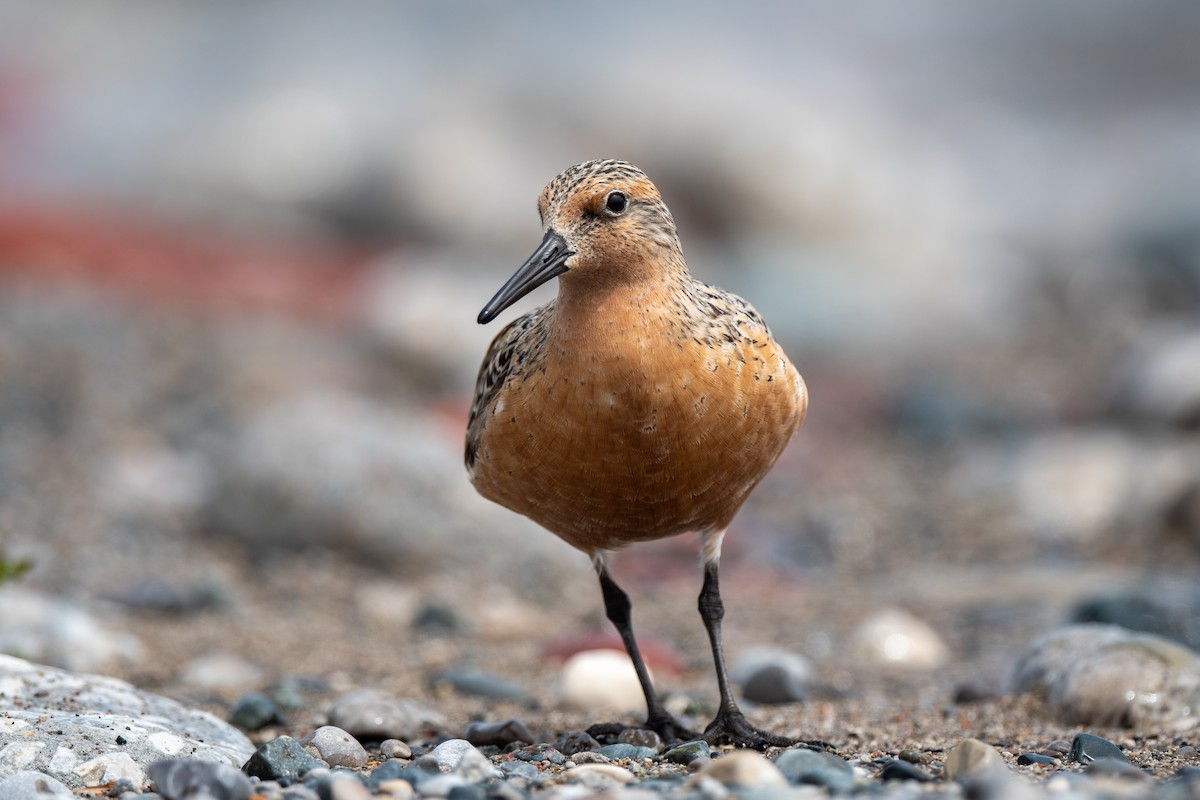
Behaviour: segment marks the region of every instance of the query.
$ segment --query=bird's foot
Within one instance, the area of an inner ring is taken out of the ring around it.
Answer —
[[[703,737],[687,728],[670,714],[665,711],[659,714],[652,714],[643,725],[626,725],[619,723],[598,723],[589,727],[586,732],[602,744],[616,742],[624,730],[649,730],[657,733],[664,745],[672,745],[684,742],[699,740]]]
[[[800,744],[813,746],[817,743],[802,743],[795,739],[771,733],[758,728],[750,723],[738,708],[722,708],[705,730],[703,737],[710,745],[733,745],[740,748],[749,748],[761,751],[766,750],[768,746],[787,747]]]

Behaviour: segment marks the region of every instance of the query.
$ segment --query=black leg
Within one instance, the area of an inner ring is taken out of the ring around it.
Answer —
[[[729,744],[763,750],[770,745],[785,747],[795,744],[796,740],[766,732],[755,727],[748,722],[738,707],[731,691],[722,645],[721,624],[724,614],[724,607],[720,596],[718,574],[718,562],[714,559],[705,563],[705,577],[698,604],[699,611],[710,639],[720,695],[720,705],[717,715],[704,732],[704,737],[711,744]]]
[[[612,579],[605,568],[599,568],[598,573],[603,595],[607,617],[615,626],[632,661],[645,696],[648,714],[646,726],[660,735],[664,742],[670,743],[698,738],[686,730],[674,719],[661,703],[654,688],[634,637],[631,621],[631,603],[629,597]]]

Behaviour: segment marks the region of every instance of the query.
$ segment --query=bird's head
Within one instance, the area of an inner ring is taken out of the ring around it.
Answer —
[[[549,182],[538,199],[538,209],[544,232],[542,243],[481,311],[477,320],[483,324],[491,321],[514,302],[553,277],[570,274],[570,279],[604,284],[635,281],[653,273],[657,264],[683,265],[674,220],[653,183],[639,168],[626,162],[614,160],[588,161],[571,167]]]

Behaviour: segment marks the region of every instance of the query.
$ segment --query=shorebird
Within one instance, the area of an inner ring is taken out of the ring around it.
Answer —
[[[465,462],[473,484],[483,496],[530,518],[589,556],[599,577],[606,614],[619,633],[639,677],[648,712],[646,725],[668,741],[695,738],[666,710],[655,691],[631,628],[631,600],[608,573],[609,554],[627,545],[690,532],[699,533],[703,579],[698,606],[710,640],[720,695],[719,711],[702,736],[710,742],[762,748],[795,742],[756,728],[745,719],[731,691],[722,646],[718,567],[723,537],[736,512],[777,459],[804,419],[808,400],[805,385],[755,309],[740,297],[692,278],[686,265],[672,216],[650,178],[631,163],[598,159],[573,166],[549,182],[537,201],[544,234],[541,244],[480,312],[478,322],[485,325],[537,286],[558,277],[557,299],[512,321],[493,339],[480,370],[466,432]]]

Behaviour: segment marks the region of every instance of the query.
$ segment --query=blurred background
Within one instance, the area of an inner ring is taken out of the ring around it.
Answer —
[[[878,609],[902,608],[935,630],[952,653],[945,670],[999,686],[1016,646],[1114,591],[1150,604],[1142,625],[1196,618],[1200,528],[1200,12],[1191,2],[791,3],[521,4],[30,2],[0,2],[0,555],[11,578],[0,590],[0,651],[121,676],[180,695],[232,691],[290,673],[363,684],[405,669],[487,660],[500,670],[536,662],[559,637],[604,628],[599,592],[583,558],[534,525],[476,497],[461,465],[462,430],[480,358],[503,322],[552,296],[549,286],[485,329],[473,321],[480,307],[541,239],[534,201],[545,182],[572,163],[600,156],[631,160],[652,176],[675,214],[692,272],[755,303],[808,381],[813,405],[802,433],[736,520],[725,558],[731,651],[770,641],[808,655],[831,685],[860,689],[854,631]],[[637,548],[617,562],[646,634],[682,652],[682,671],[707,682],[693,541]],[[225,677],[201,670],[213,653],[227,656]]]

